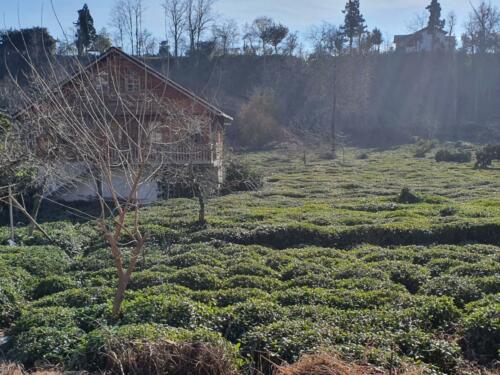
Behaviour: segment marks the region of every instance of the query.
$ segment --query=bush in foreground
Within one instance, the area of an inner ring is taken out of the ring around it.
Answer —
[[[435,157],[436,162],[447,162],[464,163],[469,163],[472,159],[472,155],[470,151],[461,150],[457,149],[441,149],[436,152]]]

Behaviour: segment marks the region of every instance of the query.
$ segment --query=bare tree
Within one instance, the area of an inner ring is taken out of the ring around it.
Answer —
[[[141,55],[145,53],[146,43],[151,40],[151,36],[147,29],[143,27],[143,16],[145,9],[143,0],[116,0],[111,12],[111,16],[110,25],[114,31],[115,37],[115,42],[123,48],[128,50],[133,55]]]
[[[268,45],[270,41],[270,37],[269,31],[274,23],[272,19],[268,17],[259,17],[253,21],[252,28],[254,34],[259,38],[261,43],[262,55],[266,54],[267,45]]]
[[[325,54],[335,56],[339,55],[343,52],[346,39],[344,35],[341,30],[334,25],[325,22],[321,26],[313,28],[310,33],[309,38],[314,45],[315,53],[320,54],[320,55]]]
[[[500,13],[497,7],[493,5],[489,2],[481,1],[477,7],[472,5],[472,10],[465,25],[465,32],[462,37],[463,47],[471,53],[479,53],[483,54],[495,50],[498,46],[498,36],[500,32]]]
[[[229,19],[219,23],[213,25],[212,30],[213,37],[217,44],[217,46],[223,56],[227,55],[229,51],[237,42],[239,37],[238,26],[235,20]]]
[[[299,46],[299,39],[298,32],[292,32],[294,33],[289,33],[284,42],[283,53],[289,56],[292,56],[298,48]]]
[[[457,17],[455,12],[454,11],[450,11],[447,16],[446,21],[447,29],[447,33],[450,37],[455,35],[455,30],[457,23]]]
[[[187,5],[185,0],[165,0],[163,5],[165,12],[165,17],[167,21],[169,30],[174,47],[174,55],[176,58],[179,57],[179,50],[181,39],[186,27],[186,17]]]
[[[409,32],[416,32],[425,28],[428,20],[428,16],[427,12],[424,11],[420,13],[415,13],[411,20],[407,22],[406,26]]]
[[[255,45],[258,43],[258,37],[253,24],[250,24],[246,23],[243,28],[243,52],[246,54],[256,55],[259,48]]]
[[[216,0],[186,0],[186,12],[187,26],[190,45],[190,50],[192,51],[196,50],[198,44],[201,40],[203,34],[214,20],[213,10],[213,6]]]
[[[147,187],[157,179],[160,172],[169,170],[170,181],[182,181],[189,170],[190,181],[200,181],[194,169],[186,167],[205,157],[208,152],[195,141],[209,128],[213,120],[209,114],[196,110],[196,103],[188,101],[174,102],[149,82],[147,74],[124,75],[119,64],[113,64],[113,58],[106,63],[92,65],[87,69],[80,69],[80,74],[53,89],[53,83],[57,76],[40,75],[32,64],[32,86],[28,89],[18,86],[27,106],[14,119],[9,144],[21,150],[43,170],[51,170],[49,185],[52,192],[64,186],[83,187],[94,194],[101,207],[100,215],[94,218],[111,251],[118,277],[118,283],[113,304],[113,316],[119,316],[127,287],[149,235],[142,229],[141,220],[142,194]]]

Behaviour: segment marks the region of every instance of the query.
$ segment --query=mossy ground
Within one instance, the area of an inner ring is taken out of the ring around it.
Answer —
[[[412,145],[386,150],[370,150],[367,160],[356,158],[361,150],[350,149],[336,161],[323,159],[311,152],[305,165],[302,153],[287,150],[240,155],[265,175],[265,185],[261,191],[233,194],[212,199],[208,205],[207,228],[196,227],[196,200],[177,199],[144,208],[141,218],[152,238],[132,280],[123,308],[122,331],[144,332],[137,325],[163,325],[173,329],[209,332],[238,345],[241,357],[258,362],[256,353],[265,353],[271,360],[295,361],[301,353],[332,348],[347,358],[368,361],[388,368],[411,360],[448,373],[458,372],[467,359],[490,365],[497,358],[500,339],[500,173],[498,169],[474,170],[472,164],[436,163],[432,157],[415,159]],[[47,248],[51,256],[42,255],[43,237],[23,238],[23,230],[18,231],[25,248],[0,248],[0,281],[1,324],[10,328],[13,338],[9,356],[31,365],[39,358],[73,367],[85,366],[95,341],[108,329],[110,304],[116,280],[112,260],[91,223],[74,225],[64,221],[44,224],[61,246]],[[421,199],[415,204],[398,203],[398,195],[405,186]]]

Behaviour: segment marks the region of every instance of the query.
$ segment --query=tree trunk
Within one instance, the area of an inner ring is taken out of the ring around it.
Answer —
[[[43,193],[41,194],[37,194],[34,201],[34,205],[32,213],[32,217],[36,222],[43,199]],[[30,238],[33,234],[35,227],[35,225],[33,221],[29,223],[28,231],[28,235]]]
[[[121,307],[125,297],[125,293],[127,288],[130,277],[126,274],[128,273],[123,273],[123,275],[119,277],[118,284],[116,292],[113,303],[112,316],[116,319],[118,319],[120,315],[121,311]]]

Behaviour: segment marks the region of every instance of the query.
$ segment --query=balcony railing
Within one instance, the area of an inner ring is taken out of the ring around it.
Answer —
[[[215,161],[215,147],[211,144],[177,144],[155,145],[148,156],[146,157],[150,163],[181,164],[193,163],[194,164],[213,164]],[[118,162],[124,158],[129,160],[132,159],[139,160],[138,149],[125,149],[123,150],[110,150],[110,156],[111,160]]]

